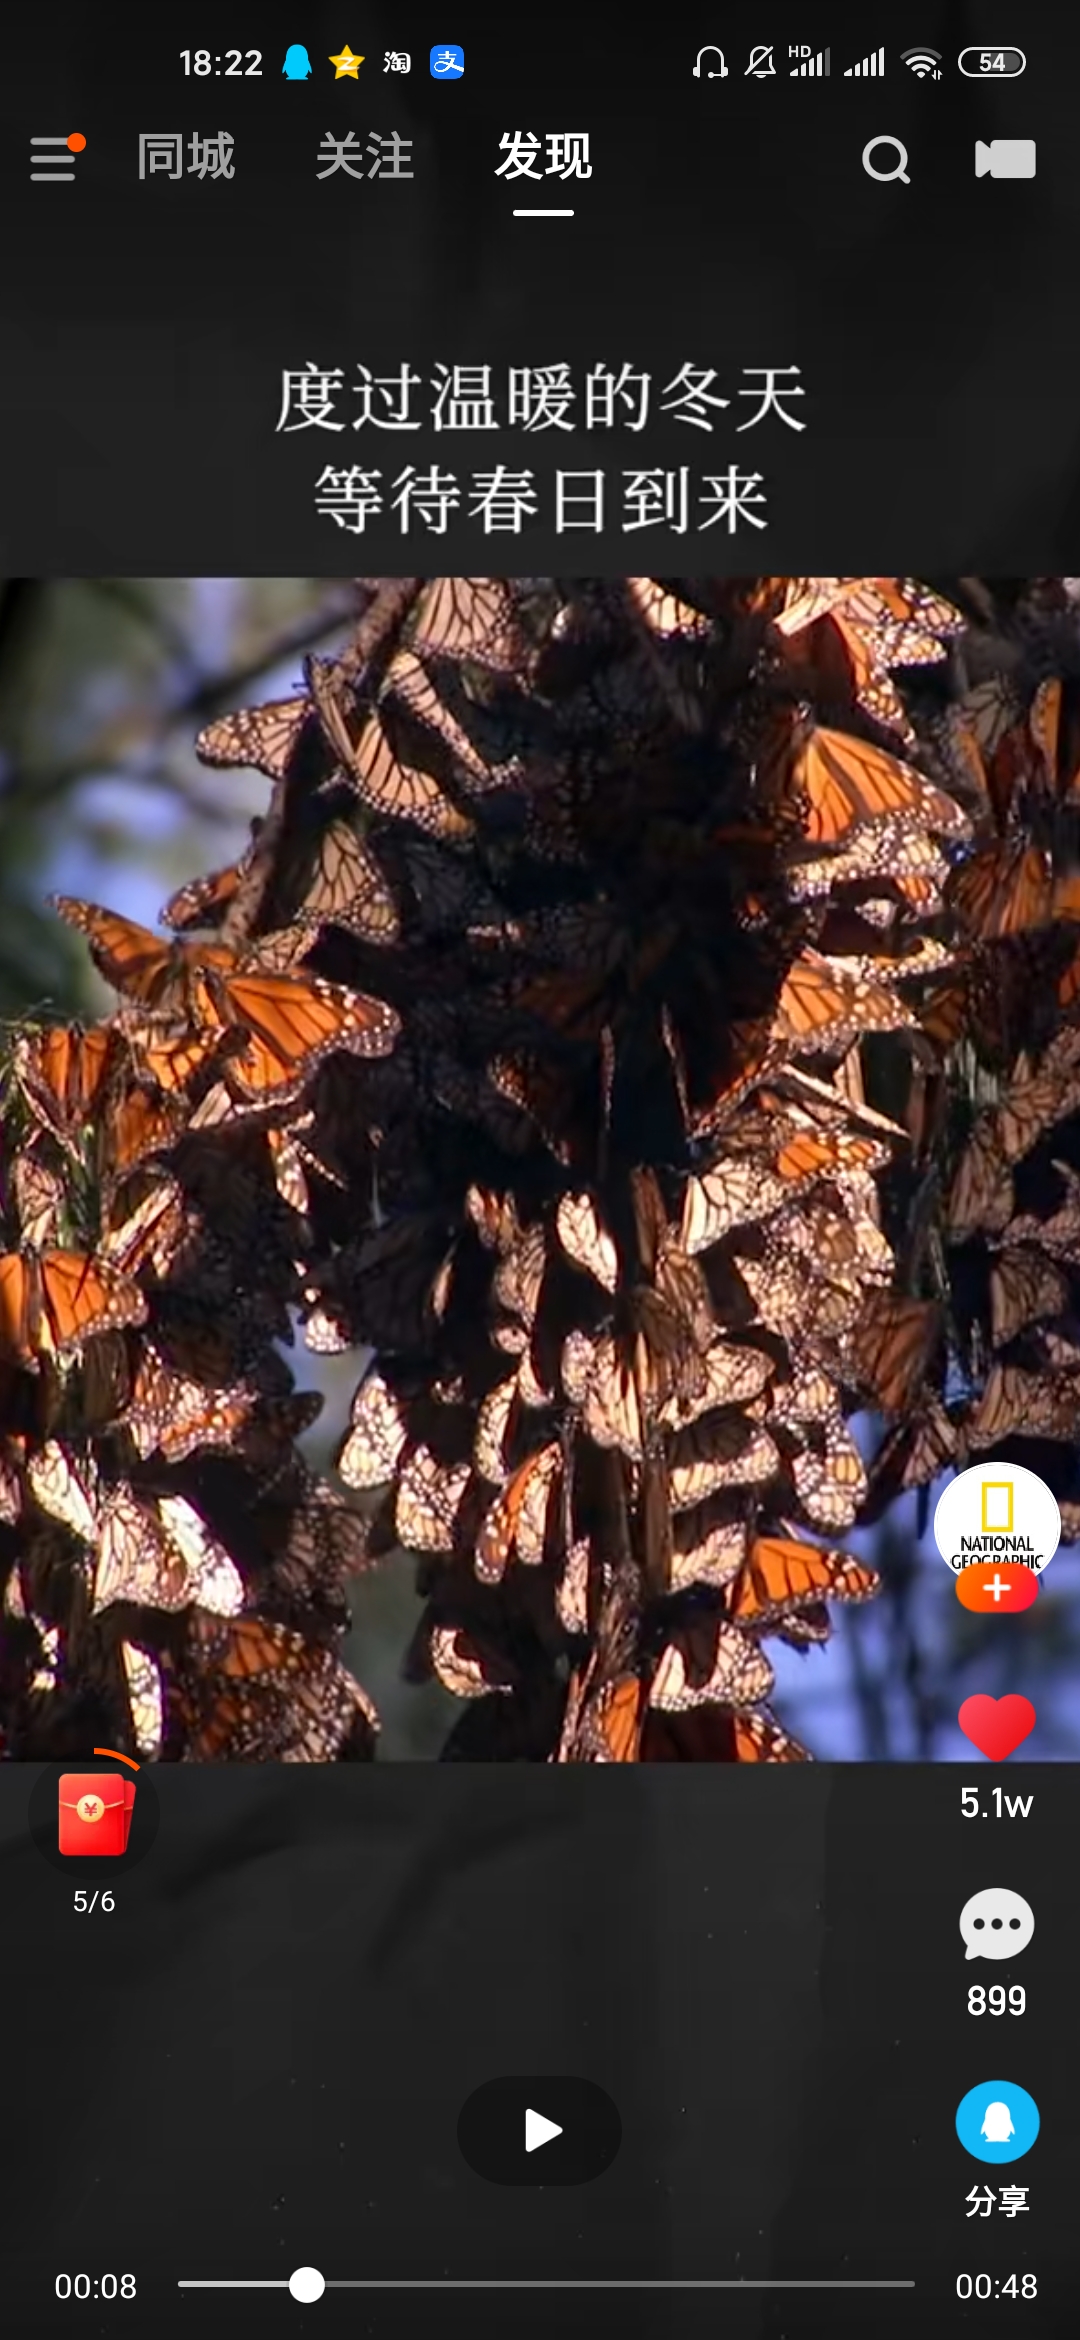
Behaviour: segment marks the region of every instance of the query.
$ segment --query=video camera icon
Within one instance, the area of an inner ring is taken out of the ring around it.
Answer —
[[[978,177],[989,175],[997,179],[1033,178],[1036,174],[1036,145],[1033,139],[997,138],[988,142],[976,141],[975,170]]]

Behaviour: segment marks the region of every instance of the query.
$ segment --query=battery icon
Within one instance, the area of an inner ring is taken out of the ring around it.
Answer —
[[[964,76],[988,79],[1015,77],[1023,73],[1026,66],[1025,54],[1016,47],[993,48],[970,46],[961,53],[958,60],[959,69]]]

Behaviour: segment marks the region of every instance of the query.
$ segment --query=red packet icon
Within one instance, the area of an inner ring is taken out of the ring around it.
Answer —
[[[62,1855],[75,1857],[120,1856],[127,1848],[135,1796],[135,1784],[119,1775],[100,1773],[86,1775],[70,1774],[62,1776],[59,1783],[59,1849]]]

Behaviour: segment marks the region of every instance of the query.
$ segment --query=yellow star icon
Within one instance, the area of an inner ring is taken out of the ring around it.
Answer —
[[[338,56],[331,55],[329,60],[335,67],[335,80],[347,76],[358,78],[358,69],[364,57],[353,54],[347,42]]]

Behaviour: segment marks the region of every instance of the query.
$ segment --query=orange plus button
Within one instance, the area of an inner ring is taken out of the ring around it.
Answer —
[[[1034,1571],[1020,1563],[975,1562],[959,1572],[956,1579],[957,1596],[966,1610],[986,1614],[1011,1614],[1028,1608],[1037,1597],[1038,1577]]]

